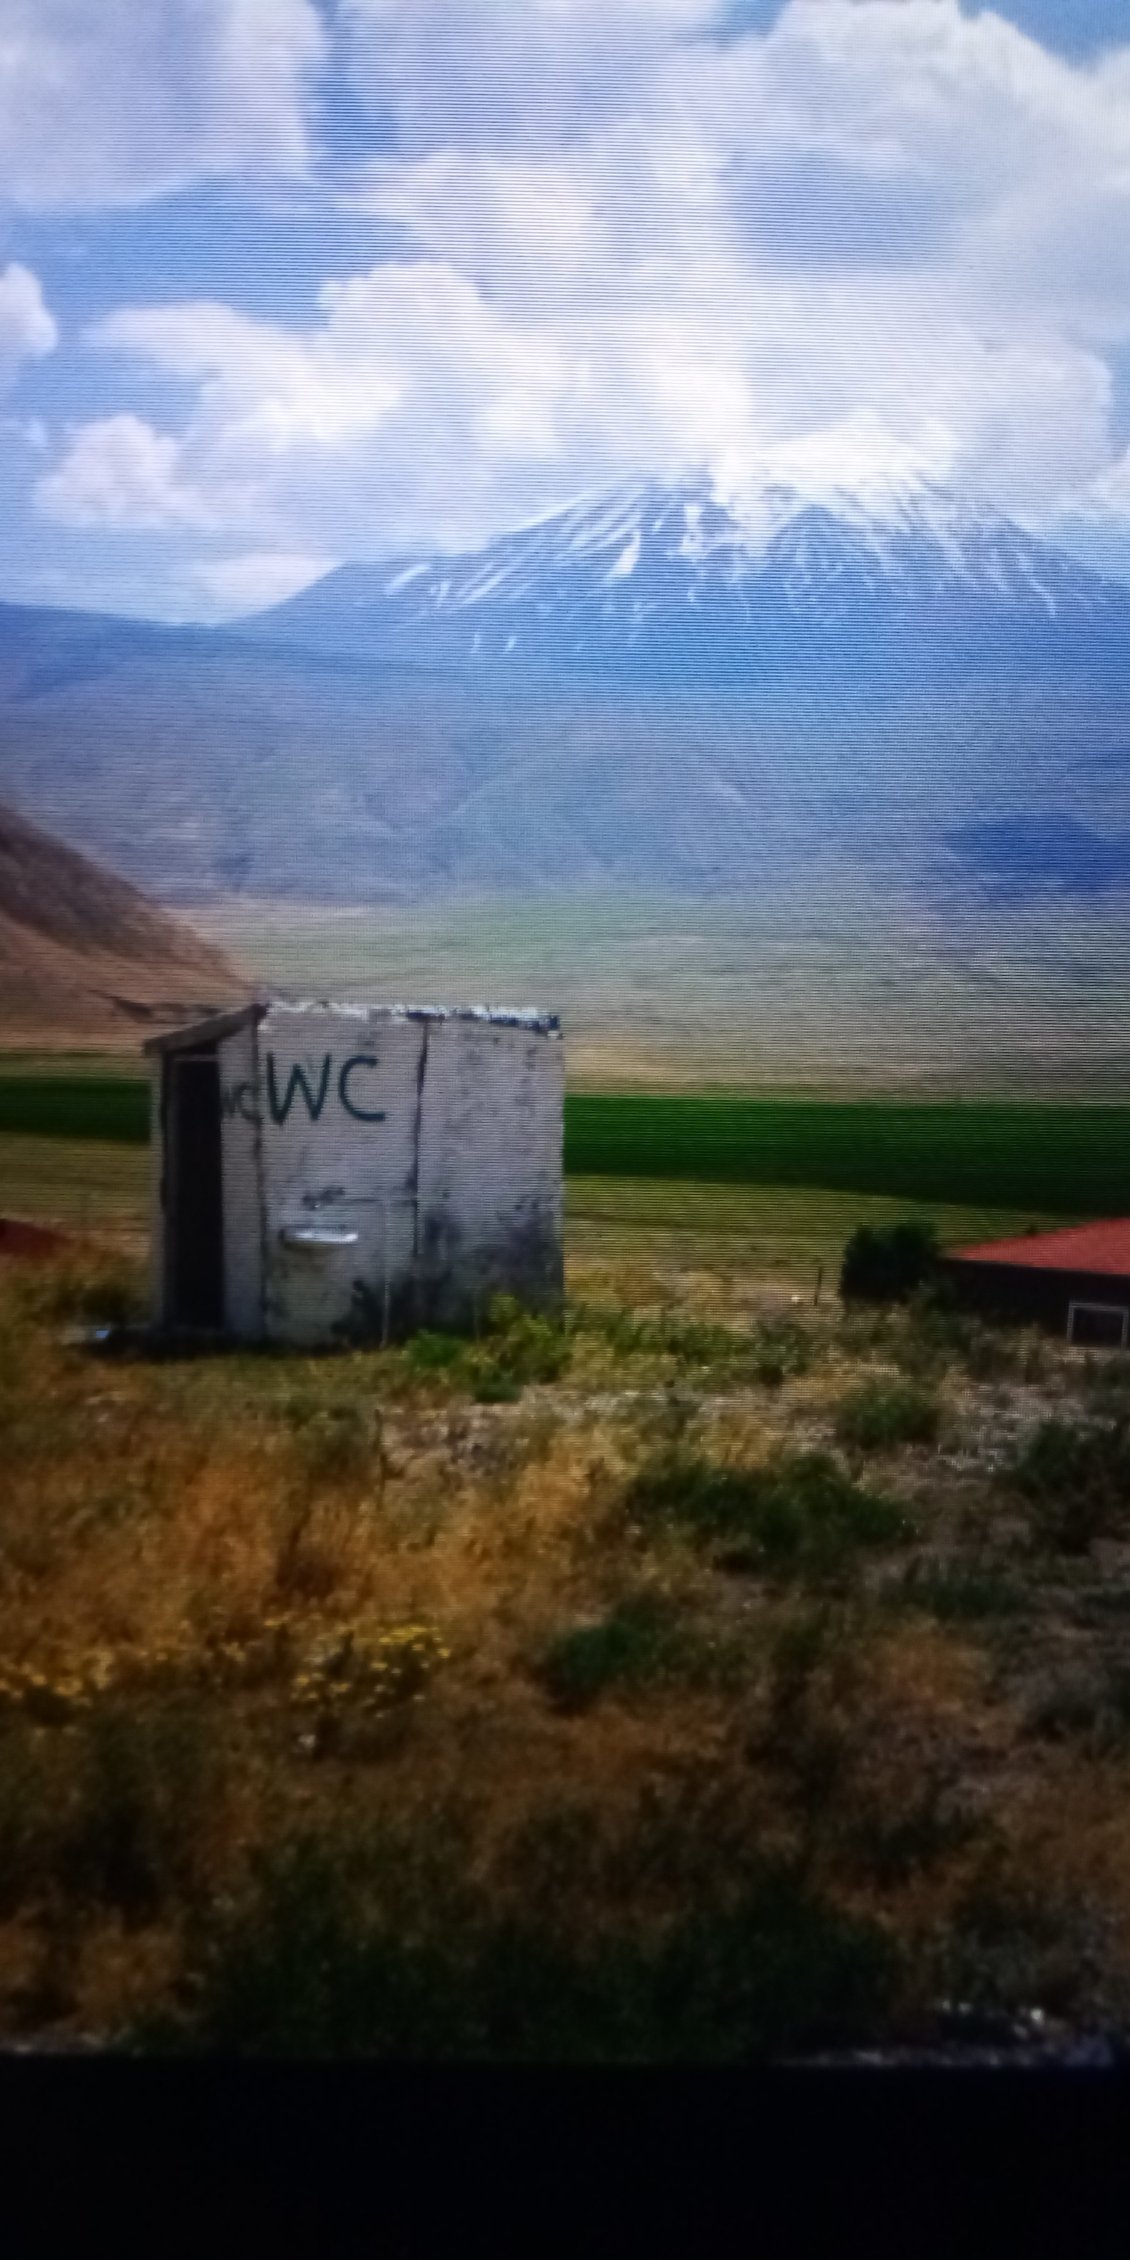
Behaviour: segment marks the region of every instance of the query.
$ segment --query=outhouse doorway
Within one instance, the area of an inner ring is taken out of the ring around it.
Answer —
[[[222,1330],[224,1319],[223,1209],[220,1079],[216,1044],[188,1051],[167,1053],[164,1062],[165,1161],[164,1212],[166,1267],[166,1321],[176,1327]]]

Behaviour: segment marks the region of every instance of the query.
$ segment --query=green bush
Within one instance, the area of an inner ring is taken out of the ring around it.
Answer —
[[[578,1626],[556,1637],[539,1661],[537,1674],[553,1700],[564,1709],[578,1711],[588,1708],[611,1686],[635,1687],[669,1677],[689,1656],[692,1648],[669,1603],[644,1594],[624,1601],[599,1622]]]
[[[789,1320],[757,1321],[749,1333],[667,1310],[654,1320],[619,1307],[576,1304],[569,1313],[572,1330],[598,1333],[618,1356],[650,1355],[673,1358],[684,1369],[710,1369],[713,1378],[737,1385],[751,1380],[772,1386],[809,1369],[812,1353],[812,1341],[804,1328]]]
[[[908,1383],[889,1384],[877,1381],[864,1384],[844,1398],[837,1412],[836,1433],[841,1443],[865,1451],[880,1451],[908,1443],[934,1443],[938,1436],[942,1409],[934,1396]]]
[[[1123,1533],[1130,1521],[1130,1422],[1124,1419],[1102,1428],[1079,1428],[1052,1419],[1040,1425],[1003,1480],[1027,1501],[1036,1542],[1052,1551],[1073,1555],[1085,1554],[1096,1539]]]
[[[563,1327],[542,1316],[523,1308],[514,1297],[502,1294],[493,1296],[488,1307],[485,1334],[491,1358],[499,1370],[519,1385],[551,1382],[559,1379],[570,1361],[571,1345]]]
[[[285,1399],[281,1408],[293,1433],[296,1464],[306,1482],[331,1481],[364,1475],[381,1456],[382,1422],[379,1407],[358,1397],[327,1399],[300,1391]]]
[[[726,1566],[784,1577],[817,1576],[841,1571],[860,1550],[895,1543],[909,1533],[907,1519],[896,1502],[861,1488],[847,1476],[830,1456],[816,1452],[782,1453],[761,1468],[747,1469],[717,1464],[699,1456],[676,1450],[658,1455],[629,1483],[624,1502],[628,1515],[639,1522],[661,1517],[681,1523],[708,1541],[727,1542]]]
[[[405,1350],[406,1361],[413,1371],[423,1374],[449,1371],[463,1363],[467,1349],[467,1343],[463,1338],[450,1334],[422,1329],[410,1338]]]
[[[936,1274],[940,1253],[935,1227],[926,1220],[910,1219],[887,1226],[859,1226],[848,1242],[844,1251],[838,1292],[844,1302],[858,1301],[882,1304],[906,1301],[916,1289]]]

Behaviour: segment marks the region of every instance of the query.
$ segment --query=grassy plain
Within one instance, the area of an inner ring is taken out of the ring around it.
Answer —
[[[576,888],[567,895],[358,908],[236,900],[192,907],[194,922],[260,977],[302,995],[367,996],[388,1000],[530,1002],[561,1011],[568,1035],[570,1084],[577,1090],[766,1091],[824,1096],[1120,1098],[1130,1079],[1130,1034],[1123,1005],[1130,973],[1130,931],[1119,898],[1046,894],[1028,901],[969,893],[940,855],[931,885],[908,888],[893,869],[871,877],[826,853],[811,874],[811,888],[758,883],[742,901]]]

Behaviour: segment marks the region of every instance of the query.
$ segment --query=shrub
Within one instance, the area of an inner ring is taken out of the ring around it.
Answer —
[[[905,1443],[933,1443],[937,1438],[942,1410],[935,1396],[909,1384],[870,1382],[853,1391],[840,1405],[836,1420],[836,1433],[842,1443],[866,1451],[886,1450]]]
[[[689,1656],[692,1646],[678,1624],[670,1604],[644,1594],[624,1601],[599,1622],[578,1626],[554,1639],[538,1663],[538,1675],[553,1700],[562,1708],[577,1711],[588,1708],[611,1686],[634,1687],[668,1677]]]
[[[298,1392],[283,1404],[284,1415],[294,1434],[296,1459],[303,1478],[312,1483],[337,1481],[367,1474],[375,1459],[383,1466],[381,1413],[373,1403],[357,1398],[328,1400]]]
[[[1130,1424],[1124,1419],[1104,1428],[1079,1428],[1051,1419],[1038,1428],[1003,1480],[1028,1502],[1033,1533],[1037,1543],[1052,1551],[1075,1555],[1086,1553],[1095,1539],[1120,1533],[1130,1516]]]
[[[810,1337],[804,1328],[788,1320],[768,1321],[762,1320],[756,1325],[753,1332],[754,1377],[767,1386],[778,1387],[785,1379],[805,1373],[811,1364],[812,1344]]]
[[[710,1369],[714,1378],[737,1384],[753,1380],[772,1386],[807,1370],[812,1356],[812,1341],[805,1328],[789,1320],[757,1320],[749,1333],[667,1310],[655,1319],[641,1317],[626,1309],[576,1304],[569,1313],[572,1330],[598,1333],[618,1356],[647,1355],[669,1357],[685,1369]]]
[[[260,1866],[237,1906],[215,1912],[199,1943],[193,1983],[179,2021],[135,2033],[134,2047],[218,2051],[244,2056],[420,2061],[545,2062],[748,2061],[874,2033],[890,2006],[900,1974],[898,1952],[877,1923],[840,1912],[785,1867],[765,1868],[730,1905],[703,1904],[653,1936],[626,1928],[577,1941],[522,1917],[501,1918],[484,1903],[464,1908],[455,1921],[426,1906],[409,1927],[366,1905],[364,1887],[315,1843],[292,1845]]]
[[[934,1225],[924,1220],[910,1219],[887,1226],[859,1226],[844,1250],[839,1287],[841,1300],[883,1303],[906,1301],[913,1291],[936,1273],[940,1252]]]
[[[513,1296],[495,1295],[489,1304],[485,1331],[494,1365],[518,1385],[558,1380],[568,1364],[571,1346],[565,1330],[545,1317],[524,1309]]]
[[[707,1540],[728,1541],[725,1566],[786,1577],[834,1573],[844,1567],[859,1550],[895,1542],[907,1534],[908,1522],[897,1503],[855,1485],[829,1456],[816,1452],[782,1453],[761,1468],[745,1469],[721,1465],[678,1450],[659,1455],[635,1476],[625,1495],[626,1511],[636,1519],[662,1516],[682,1523]]]
[[[467,1345],[459,1336],[422,1329],[408,1341],[405,1352],[406,1360],[412,1370],[422,1374],[448,1371],[461,1364],[466,1355]]]
[[[568,1363],[572,1348],[564,1329],[542,1316],[524,1309],[513,1296],[495,1295],[488,1306],[482,1344],[454,1334],[422,1330],[410,1339],[404,1353],[409,1369],[420,1374],[445,1373],[481,1403],[514,1402],[526,1384],[558,1380]]]

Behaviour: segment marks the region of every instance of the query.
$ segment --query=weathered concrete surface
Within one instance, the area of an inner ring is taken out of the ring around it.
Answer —
[[[473,1327],[493,1292],[508,1291],[532,1308],[554,1310],[563,1293],[562,1218],[563,1046],[556,1020],[535,1014],[441,1013],[407,1008],[263,1003],[217,1029],[223,1163],[225,1327],[237,1337],[316,1345],[353,1326],[390,1338],[421,1326]],[[155,1257],[154,1310],[168,1323],[159,1253]],[[183,1042],[199,1042],[206,1031],[185,1030]]]
[[[553,1312],[563,1296],[562,1199],[563,1044],[542,1032],[452,1019],[425,1026],[417,1215],[417,1275],[423,1310],[430,1325],[456,1329],[472,1325],[494,1291],[511,1292],[532,1308]]]
[[[418,1021],[343,1007],[315,1011],[273,1007],[258,1030],[262,1068],[262,1161],[265,1330],[270,1339],[297,1342],[324,1340],[354,1315],[358,1284],[368,1303],[355,1314],[377,1328],[383,1327],[387,1291],[390,1328],[412,1322],[404,1307],[413,1262],[420,1074],[426,1027]],[[292,1235],[317,1232],[355,1234],[353,1241],[298,1244]]]
[[[253,1017],[217,1044],[221,1097],[224,1293],[225,1326],[233,1333],[249,1341],[262,1338],[264,1329],[262,1183],[262,1136],[258,1100],[258,1027]]]

